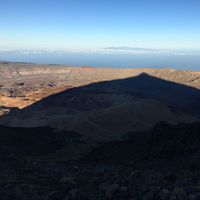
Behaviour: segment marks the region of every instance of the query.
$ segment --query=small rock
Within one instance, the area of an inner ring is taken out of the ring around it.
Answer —
[[[134,170],[136,171],[133,171],[130,175],[131,177],[135,176],[138,172],[139,171]]]
[[[105,193],[109,185],[107,185],[109,184],[105,182],[103,183],[99,186],[99,191]]]
[[[73,177],[69,176],[64,176],[63,178],[62,176],[61,182],[65,185],[69,187],[73,187],[77,184],[76,183]]]
[[[177,197],[175,193],[173,193],[171,194],[169,199],[172,200],[177,200]]]
[[[122,192],[127,192],[128,190],[128,188],[126,187],[120,187],[119,191]]]
[[[185,190],[179,187],[175,187],[174,192],[175,190],[176,195],[178,198],[179,199],[186,199],[187,196],[185,191],[183,191]]]
[[[189,197],[190,200],[196,200],[200,199],[200,193],[196,193],[194,194],[190,194]]]
[[[109,199],[113,199],[115,194],[119,191],[120,187],[118,184],[115,183],[111,185],[107,188],[106,193],[105,193],[107,198]]]
[[[76,200],[78,197],[78,190],[77,189],[73,189],[69,191],[68,196],[63,200]]]
[[[170,192],[166,189],[162,189],[159,194],[160,199],[163,200],[168,200],[169,198]]]

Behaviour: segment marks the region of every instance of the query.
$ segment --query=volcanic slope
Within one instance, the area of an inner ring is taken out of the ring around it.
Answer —
[[[79,86],[71,86],[71,88],[45,98],[21,110],[15,110],[3,117],[0,121],[3,125],[27,127],[47,126],[59,129],[76,131],[85,136],[85,140],[105,141],[119,138],[125,133],[132,131],[139,131],[148,130],[154,126],[158,121],[165,121],[171,124],[176,124],[180,122],[189,122],[199,121],[200,111],[199,72],[179,71],[168,69],[105,69],[83,68],[72,68],[68,76],[72,78],[65,78],[66,81],[72,80],[76,73],[80,75],[78,76],[83,82],[79,81]],[[103,76],[102,73],[107,74],[106,78],[94,78],[96,77]]]

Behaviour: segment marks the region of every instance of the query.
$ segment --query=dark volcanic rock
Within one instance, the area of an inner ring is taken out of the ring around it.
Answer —
[[[70,144],[77,141],[82,137],[79,133],[72,131],[64,131],[56,132],[51,128],[47,127],[25,128],[16,128],[18,127],[13,128],[2,126],[0,126],[0,150],[1,148],[0,152],[4,151],[4,154],[7,150],[7,156],[10,152],[11,154],[13,153],[20,156],[22,155],[27,156],[40,156],[48,154],[52,154],[61,149],[67,149]]]
[[[191,157],[196,155],[200,155],[200,122],[190,124],[186,124],[170,125],[164,122],[159,122],[152,130],[145,132],[136,132],[126,134],[125,140],[121,141],[114,141],[106,143],[95,149],[82,160],[97,162],[118,163],[124,164],[125,163],[130,163],[146,161],[148,160],[150,162],[154,160],[167,159],[172,159],[182,157]]]
[[[45,127],[33,128],[16,128],[0,127],[1,132],[0,137],[0,162],[0,197],[5,200],[14,199],[21,199],[28,200],[32,199],[51,200],[63,199],[92,200],[113,199],[122,200],[137,199],[135,200],[148,199],[156,200],[169,199],[199,199],[199,182],[200,174],[199,170],[200,164],[198,157],[199,145],[199,135],[200,123],[184,124],[174,126],[163,123],[160,123],[150,131],[129,133],[127,138],[122,141],[115,141],[102,145],[91,152],[80,161],[68,161],[63,158],[68,156],[66,147],[74,140],[80,139],[82,136],[74,132],[55,132],[53,129]],[[179,161],[183,162],[178,167],[177,165]],[[172,154],[171,147],[176,154]]]

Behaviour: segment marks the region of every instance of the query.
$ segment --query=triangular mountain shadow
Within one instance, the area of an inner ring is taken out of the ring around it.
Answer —
[[[200,114],[200,109],[199,111],[200,105],[199,101],[200,99],[200,90],[189,86],[162,79],[155,77],[149,75],[145,73],[143,73],[138,76],[122,79],[117,80],[105,81],[99,82],[66,90],[57,94],[51,95],[45,98],[38,102],[37,102],[30,106],[21,110],[22,111],[34,107],[39,104],[47,104],[53,102],[59,101],[63,101],[65,99],[58,99],[65,96],[70,95],[77,93],[101,93],[110,94],[114,93],[119,94],[126,94],[141,98],[148,99],[152,99],[169,103],[169,104],[184,108],[186,109],[190,107],[191,109],[193,106],[195,111]],[[58,104],[54,104],[51,106],[61,106]]]
[[[122,93],[145,99],[153,99],[159,101],[165,102],[175,106],[183,108],[183,109],[192,108],[197,111],[198,114],[200,114],[200,102],[199,104],[200,96],[200,92],[198,89],[181,84],[162,79],[155,77],[149,75],[145,73],[143,73],[138,76],[122,79],[111,81],[106,81],[89,85],[90,86],[82,89],[89,89],[99,92],[105,92]]]
[[[124,131],[124,133],[134,130],[138,130],[137,124],[141,122],[141,126],[145,126],[146,120],[148,125],[147,128],[151,128],[159,121],[165,121],[165,119],[169,119],[168,123],[176,120],[175,123],[180,122],[189,122],[197,120],[200,116],[200,92],[198,89],[188,86],[151,76],[145,73],[143,73],[137,76],[123,79],[99,82],[66,90],[57,94],[52,95],[37,102],[32,105],[21,110],[17,110],[12,111],[0,120],[0,124],[11,126],[50,126],[67,130],[74,130],[80,133],[84,125],[83,132],[92,131],[94,128],[94,137],[98,137],[101,133],[108,136],[110,132],[115,132],[115,126],[126,126],[126,121],[135,121],[135,124],[130,126],[130,129],[122,128],[121,133]],[[190,119],[184,116],[184,120],[180,119],[176,119],[182,114],[191,116]],[[167,116],[169,112],[173,113],[173,116]],[[135,119],[131,114],[134,112]],[[154,117],[156,121],[151,121]],[[112,140],[112,135],[108,137]],[[122,117],[124,121],[120,121]],[[87,136],[90,137],[92,133]]]

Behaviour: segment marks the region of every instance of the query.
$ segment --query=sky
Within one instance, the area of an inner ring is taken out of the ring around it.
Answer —
[[[132,48],[171,49],[200,50],[200,0],[0,0],[0,49],[65,49],[78,49],[85,48],[89,49],[102,48],[121,48],[128,47]]]

